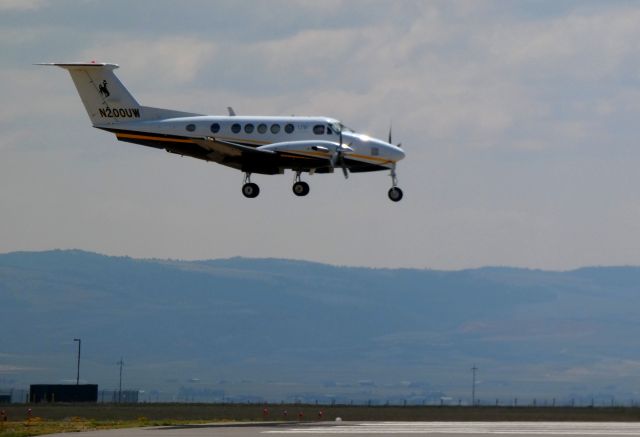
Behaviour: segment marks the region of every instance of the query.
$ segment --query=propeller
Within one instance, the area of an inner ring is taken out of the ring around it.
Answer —
[[[346,180],[349,175],[345,160],[344,159],[344,154],[348,152],[352,152],[353,150],[351,147],[343,145],[337,147],[331,157],[331,164],[334,169],[338,164],[342,169],[343,174]]]
[[[339,143],[331,157],[331,164],[334,169],[338,163],[342,169],[343,174],[346,180],[348,179],[349,173],[344,158],[344,154],[349,152],[353,152],[353,149],[348,145],[343,145],[343,139],[342,128],[341,125],[338,132],[339,134]]]
[[[346,180],[347,179],[348,179],[349,174],[343,156],[344,156],[344,152],[340,151],[338,151],[335,155],[342,169],[343,174]],[[334,166],[335,168],[335,164],[334,162]]]
[[[388,142],[389,144],[393,144],[392,141],[392,123],[390,123],[390,125],[388,135]],[[396,143],[396,147],[400,148],[402,147],[402,143],[398,143],[397,145]]]

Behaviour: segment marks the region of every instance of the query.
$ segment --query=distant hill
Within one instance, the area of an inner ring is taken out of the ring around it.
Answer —
[[[446,397],[467,402],[471,388],[471,366],[478,365],[478,397],[488,402],[533,399],[640,399],[640,267],[599,267],[560,272],[505,268],[488,268],[447,272],[430,270],[353,268],[290,260],[237,258],[201,261],[148,260],[105,256],[89,252],[56,250],[45,252],[19,252],[0,255],[0,386],[23,386],[29,383],[75,380],[76,337],[82,337],[81,378],[110,389],[117,385],[117,360],[125,358],[125,386],[144,389],[150,400],[176,397],[195,400],[264,398],[272,400],[321,399],[426,402]]]

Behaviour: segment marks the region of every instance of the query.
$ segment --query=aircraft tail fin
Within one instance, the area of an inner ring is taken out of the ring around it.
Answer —
[[[123,122],[149,120],[174,117],[197,115],[190,113],[141,106],[117,77],[113,71],[120,66],[116,64],[91,62],[92,63],[45,63],[36,65],[48,65],[61,67],[69,72],[91,121],[93,125],[105,125]]]

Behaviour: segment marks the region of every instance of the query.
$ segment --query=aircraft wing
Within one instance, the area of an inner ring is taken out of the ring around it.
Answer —
[[[324,167],[334,167],[332,160],[338,150],[347,154],[351,149],[347,146],[340,147],[338,143],[329,141],[295,141],[274,143],[260,146],[213,137],[194,137],[188,138],[176,136],[100,127],[102,129],[115,133],[119,140],[162,149],[172,153],[208,161],[212,161],[247,172],[270,174],[282,173],[284,168],[295,168],[316,169]]]

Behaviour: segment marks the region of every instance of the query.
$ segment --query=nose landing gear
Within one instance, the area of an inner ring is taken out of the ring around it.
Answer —
[[[393,188],[389,189],[388,194],[389,199],[395,202],[397,202],[401,200],[403,196],[403,193],[401,189],[397,187],[391,187]]]
[[[389,189],[388,194],[389,199],[394,202],[399,202],[403,197],[403,192],[397,185],[398,180],[397,179],[397,175],[395,169],[395,164],[391,169],[390,175],[392,179],[392,188]]]
[[[244,183],[242,187],[242,192],[245,197],[250,198],[254,198],[258,196],[260,192],[259,186],[257,184],[250,182],[250,173],[245,173]]]

